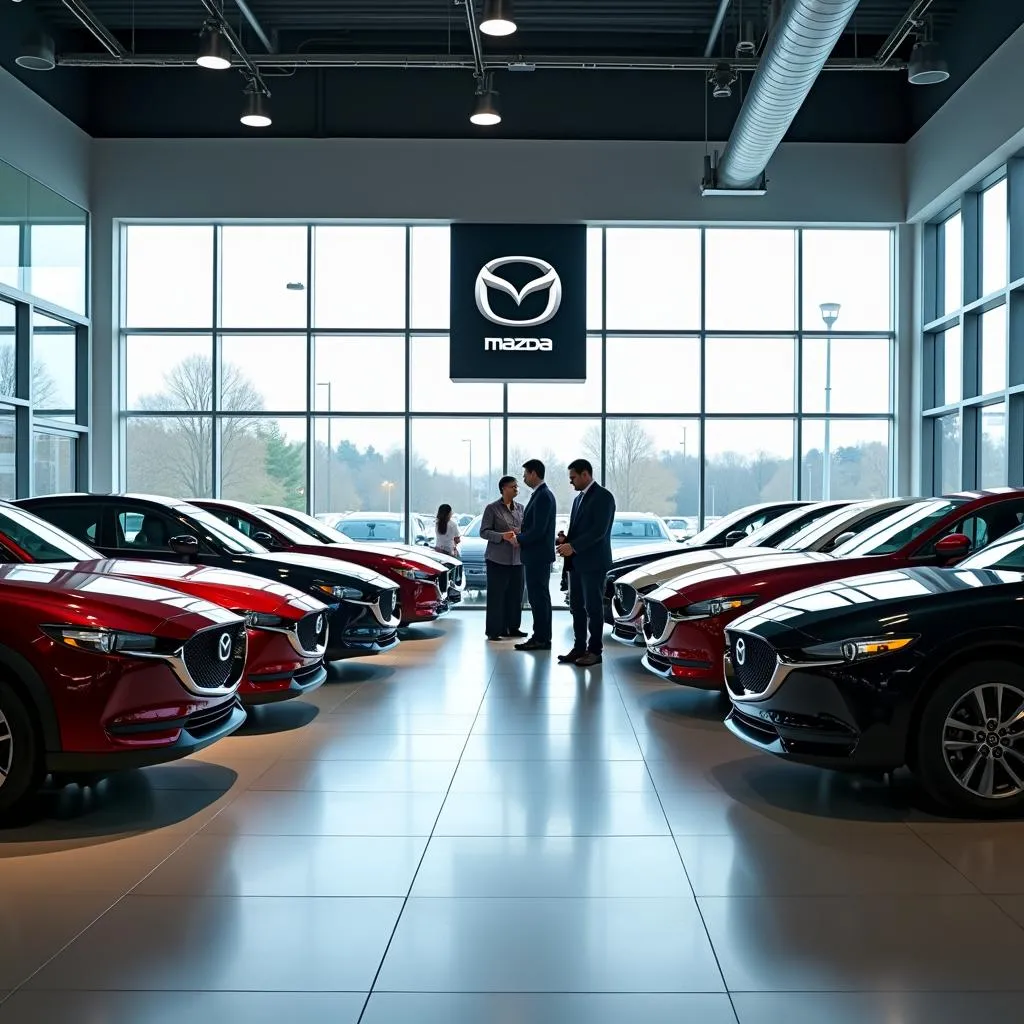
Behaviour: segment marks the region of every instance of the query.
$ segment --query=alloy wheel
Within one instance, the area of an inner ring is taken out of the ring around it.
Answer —
[[[13,764],[14,754],[14,740],[9,722],[1,709],[0,712],[0,788],[4,785],[10,773]]]
[[[1008,684],[994,682],[981,684],[964,693],[956,702],[946,719],[943,727],[942,746],[946,766],[961,787],[974,796],[987,800],[1007,799],[1024,793],[1024,691]]]

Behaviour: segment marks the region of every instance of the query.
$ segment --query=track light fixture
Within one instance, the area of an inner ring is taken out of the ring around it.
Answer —
[[[947,63],[941,48],[934,38],[931,18],[914,23],[919,30],[908,63],[907,71],[909,84],[920,85],[938,84],[945,81],[950,77]]]
[[[720,62],[708,76],[708,81],[712,86],[712,95],[714,99],[727,99],[732,97],[732,88],[739,76],[728,62]]]
[[[493,89],[493,75],[487,74],[477,80],[476,100],[474,110],[470,118],[472,123],[479,126],[494,126],[500,124],[502,120],[499,107],[499,93]]]
[[[196,58],[196,64],[207,69],[218,70],[226,70],[233,66],[227,44],[218,24],[212,20],[208,20],[204,25],[201,35],[201,40],[198,54]]]
[[[242,114],[240,120],[244,126],[257,128],[269,127],[272,123],[265,93],[255,81],[250,81],[245,90],[245,100]]]
[[[54,39],[43,33],[38,33],[29,37],[24,41],[15,57],[15,62],[18,66],[27,70],[40,71],[52,71],[56,66]]]
[[[512,35],[518,30],[512,11],[512,0],[485,0],[482,20],[479,24],[479,31],[487,35],[498,37]]]

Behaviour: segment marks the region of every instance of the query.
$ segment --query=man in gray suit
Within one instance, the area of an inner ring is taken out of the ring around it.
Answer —
[[[518,493],[518,484],[514,477],[506,476],[499,481],[500,499],[486,506],[481,519],[480,536],[488,542],[485,554],[487,579],[486,633],[488,640],[495,641],[505,638],[525,638],[527,634],[521,630],[523,589],[524,582],[520,548],[516,537],[522,530],[524,507],[515,500]]]

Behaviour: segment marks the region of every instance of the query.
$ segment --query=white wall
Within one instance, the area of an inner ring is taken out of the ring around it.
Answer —
[[[83,208],[89,209],[90,189],[90,162],[92,142],[89,136],[38,96],[7,71],[0,68],[0,158]]]
[[[931,220],[964,192],[1024,147],[1024,31],[1023,25],[1001,46],[909,141],[906,147],[907,181],[907,221]]]

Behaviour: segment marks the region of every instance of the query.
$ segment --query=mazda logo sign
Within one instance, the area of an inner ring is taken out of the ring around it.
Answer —
[[[525,256],[508,256],[489,260],[478,273],[475,286],[475,299],[478,310],[482,316],[493,323],[503,326],[522,328],[539,326],[552,320],[559,310],[562,299],[562,284],[558,273],[550,263],[540,258]],[[538,316],[522,319],[511,319],[500,316],[491,309],[490,293],[492,289],[510,296],[518,307],[529,296],[547,289],[548,297],[545,311]],[[541,275],[529,282],[520,290],[504,278],[497,276],[495,272],[510,264],[522,264],[535,268]]]
[[[735,641],[734,652],[736,663],[741,666],[745,665],[746,653],[746,644],[744,638],[740,638]]]
[[[324,617],[321,613],[316,620],[315,626],[315,630],[318,636],[323,631],[324,627]]]
[[[226,662],[231,658],[233,643],[232,636],[228,633],[224,633],[219,637],[218,652],[218,657],[221,662]]]

